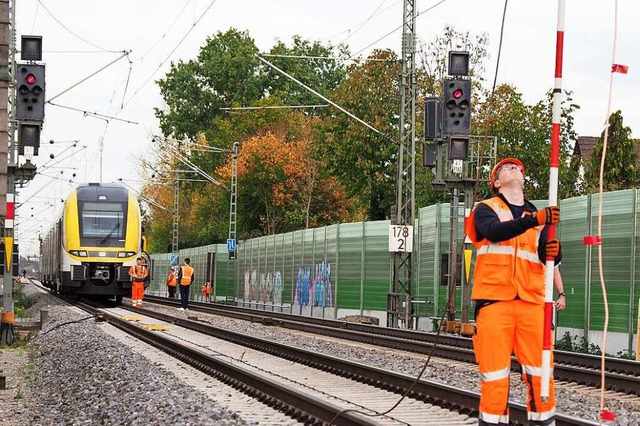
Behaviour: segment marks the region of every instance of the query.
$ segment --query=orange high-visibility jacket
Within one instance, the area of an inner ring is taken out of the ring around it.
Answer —
[[[166,281],[166,284],[169,286],[174,287],[176,286],[177,278],[175,272],[170,272],[168,277]]]
[[[132,278],[132,281],[137,282],[143,282],[146,277],[147,277],[148,273],[148,272],[145,266],[136,264],[131,266],[129,270],[129,274]],[[142,278],[138,278],[138,276],[142,276]]]
[[[192,281],[192,277],[194,273],[194,268],[190,266],[186,265],[185,265],[181,267],[182,271],[180,283],[182,285],[190,285]]]
[[[544,304],[544,292],[545,282],[544,275],[545,265],[539,259],[538,250],[539,238],[544,226],[539,226],[529,229],[519,236],[505,241],[493,243],[485,238],[479,241],[474,224],[475,209],[466,222],[466,232],[476,248],[477,252],[475,267],[473,288],[471,300],[514,300],[518,295],[521,300],[540,304]],[[501,198],[495,197],[482,202],[491,208],[498,216],[501,222],[509,221],[514,219],[509,208]]]

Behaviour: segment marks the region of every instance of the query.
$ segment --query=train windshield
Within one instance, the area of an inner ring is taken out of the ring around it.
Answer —
[[[97,246],[123,246],[126,229],[124,205],[121,203],[99,203],[85,202],[81,209],[81,231],[82,245]]]

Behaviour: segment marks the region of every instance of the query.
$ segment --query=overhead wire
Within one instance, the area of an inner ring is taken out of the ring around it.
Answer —
[[[211,8],[216,2],[218,0],[212,0],[205,10],[200,16],[193,24],[167,56],[162,60],[158,66],[148,77],[136,90],[129,99],[124,102],[122,108],[119,110],[122,111],[129,103],[146,85],[160,69],[171,57],[175,51],[179,48],[191,32],[204,17]]]
[[[397,31],[403,27],[403,25],[400,25],[368,45],[351,55],[344,61],[351,60],[358,56],[361,53]],[[416,13],[416,19],[423,14],[432,10],[438,6],[446,2],[448,0],[440,0],[440,1],[424,10]]]
[[[40,5],[39,1],[37,4],[36,2],[36,9],[33,15],[33,18],[31,30],[30,34],[34,34],[35,23],[36,23],[37,18]]]
[[[355,30],[351,31],[351,29],[347,30],[349,34],[343,39],[336,44],[340,45],[342,44],[359,32],[368,22],[378,14],[378,12],[387,0],[383,0],[376,8],[372,14],[367,18],[363,21],[355,26]],[[396,2],[386,8],[385,7],[385,11],[399,2],[400,1],[396,1]]]
[[[132,62],[142,62],[151,51],[162,41],[164,41],[167,35],[184,12],[188,6],[193,0],[188,0],[185,4],[180,12],[176,16],[174,20],[158,39],[146,52],[142,54],[142,56],[134,61]]]
[[[117,51],[110,50],[97,45],[91,42],[80,36],[71,30],[65,25],[55,16],[53,14],[44,4],[42,0],[38,0],[38,2],[42,7],[51,17],[55,21],[63,28],[72,35],[84,42],[102,51],[107,52],[116,53]]]

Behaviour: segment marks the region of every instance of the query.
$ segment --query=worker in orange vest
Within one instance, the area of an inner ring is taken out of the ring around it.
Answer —
[[[177,275],[173,267],[170,267],[168,277],[167,275],[166,283],[168,290],[169,298],[175,298],[176,292],[177,279]]]
[[[195,274],[194,273],[194,268],[190,266],[190,258],[185,258],[183,264],[178,273],[177,281],[180,285],[181,307],[178,309],[184,311],[188,309],[188,302],[190,289],[190,285],[193,283]]]
[[[131,266],[129,270],[129,274],[131,278],[132,282],[132,305],[135,307],[141,307],[144,294],[144,282],[148,274],[147,268],[143,264],[143,260],[141,256],[136,259],[136,264]]]
[[[539,210],[523,196],[525,168],[521,161],[514,158],[506,158],[497,163],[490,175],[490,182],[495,196],[479,203],[465,222],[465,231],[475,246],[477,254],[471,299],[475,301],[476,334],[472,339],[481,377],[481,396],[479,414],[479,425],[509,425],[509,379],[512,351],[521,365],[523,378],[527,385],[527,409],[529,425],[555,425],[555,397],[553,377],[551,377],[549,398],[543,403],[541,396],[541,380],[546,256],[552,256],[558,264],[561,258],[560,245],[557,239],[547,240],[547,225],[559,223],[560,211],[556,205]]]
[[[210,297],[212,289],[211,287],[211,283],[212,282],[208,281],[202,285],[201,288],[205,300],[209,302],[210,302]]]

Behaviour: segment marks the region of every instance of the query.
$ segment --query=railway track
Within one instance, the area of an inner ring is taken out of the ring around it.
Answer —
[[[290,380],[289,376],[319,376],[321,371],[326,372],[324,390],[320,390],[321,397],[307,393],[287,382],[279,383],[272,375],[266,376],[238,368],[238,356],[232,363],[220,357],[220,352],[232,352],[227,348],[216,354],[206,353],[204,349],[147,329],[140,324],[123,319],[123,314],[105,314],[105,320],[116,327],[220,380],[306,424],[415,424],[429,424],[424,421],[424,415],[436,417],[435,424],[475,424],[475,420],[469,417],[474,415],[479,401],[479,394],[424,380],[416,381],[414,377],[375,368],[300,349],[213,327],[200,321],[186,319],[152,311],[130,308],[135,313],[158,321],[243,346],[240,359],[246,356],[249,348],[272,357],[260,370],[269,372],[277,370],[276,364],[284,362],[280,375]],[[405,392],[408,399],[387,417],[371,418],[348,411],[333,420],[337,415],[347,409],[365,410],[371,413],[393,406]],[[510,403],[512,424],[526,424],[526,410],[522,404]],[[557,415],[557,425],[585,425],[598,424],[581,418]],[[292,365],[308,366],[313,368],[314,373],[303,372],[293,374]],[[82,308],[95,315],[96,307],[83,304]],[[347,392],[327,397],[331,389],[338,389]],[[367,390],[372,397],[359,401],[354,395],[368,395]],[[273,319],[265,318],[265,322],[275,324]],[[453,416],[453,422],[444,421],[449,416]],[[354,386],[364,386],[357,390]]]
[[[234,332],[217,328],[203,322],[181,318],[145,309],[130,309],[134,312],[227,341],[234,343],[303,365],[307,365],[322,371],[348,378],[353,382],[359,382],[390,393],[384,406],[388,407],[411,388],[407,395],[412,401],[411,414],[415,415],[416,410],[421,412],[439,407],[465,415],[469,414],[474,415],[479,402],[479,394],[426,380],[417,380],[413,377],[372,367],[305,350]],[[510,403],[511,418],[514,424],[527,424],[525,405]],[[557,415],[557,425],[584,425],[597,424],[583,419],[561,415]],[[409,420],[407,424],[417,424],[414,418]],[[435,424],[443,424],[441,419]],[[415,404],[420,404],[419,409]],[[391,415],[400,416],[393,413]]]
[[[475,357],[472,348],[471,339],[454,336],[380,327],[357,323],[287,314],[277,312],[261,311],[227,305],[190,302],[190,308],[204,312],[254,322],[343,339],[422,354],[430,354],[449,359],[471,363],[475,363]],[[594,387],[599,387],[601,383],[600,360],[599,356],[561,351],[554,351],[554,377],[558,380]],[[635,361],[608,357],[606,363],[605,382],[607,390],[615,391],[640,396],[640,363]],[[144,299],[169,306],[177,306],[177,302],[169,299],[151,296]],[[514,357],[511,370],[518,371],[519,365]]]

